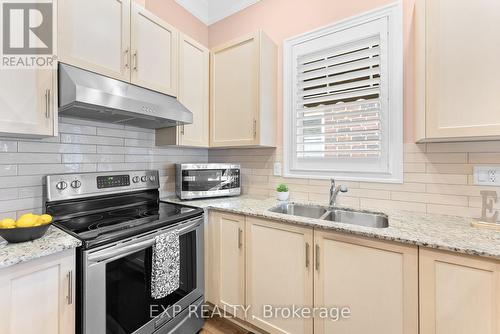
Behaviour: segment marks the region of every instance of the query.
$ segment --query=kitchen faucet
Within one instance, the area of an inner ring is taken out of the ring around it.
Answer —
[[[330,195],[329,204],[330,208],[336,207],[335,206],[337,197],[339,193],[339,192],[346,193],[348,190],[348,188],[344,186],[336,186],[336,184],[335,179],[331,179]]]

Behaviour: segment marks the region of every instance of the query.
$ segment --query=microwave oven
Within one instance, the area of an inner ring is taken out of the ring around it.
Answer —
[[[241,169],[239,164],[213,163],[205,164],[176,164],[176,194],[178,198],[182,200],[217,197],[230,196],[237,196],[241,194]]]

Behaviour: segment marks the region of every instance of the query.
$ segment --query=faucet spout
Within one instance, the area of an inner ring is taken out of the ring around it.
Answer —
[[[331,179],[330,196],[329,200],[329,204],[330,208],[332,208],[336,206],[336,203],[337,197],[340,192],[344,193],[348,192],[348,188],[344,186],[337,186],[336,183],[335,179]]]

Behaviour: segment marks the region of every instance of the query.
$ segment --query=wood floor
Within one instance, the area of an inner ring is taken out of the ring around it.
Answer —
[[[206,319],[205,325],[203,329],[198,334],[251,334],[251,332],[237,326],[229,321],[218,317]]]

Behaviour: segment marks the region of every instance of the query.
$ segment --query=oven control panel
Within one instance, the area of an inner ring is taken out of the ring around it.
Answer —
[[[110,172],[71,174],[50,175],[46,177],[47,186],[46,191],[46,197],[47,201],[52,201],[65,200],[75,198],[104,195],[110,193],[121,193],[140,190],[159,189],[159,172],[156,170],[146,170],[144,171]]]
[[[112,175],[108,176],[97,176],[96,181],[97,179],[97,187],[98,189],[107,188],[117,187],[130,186],[130,175]]]

